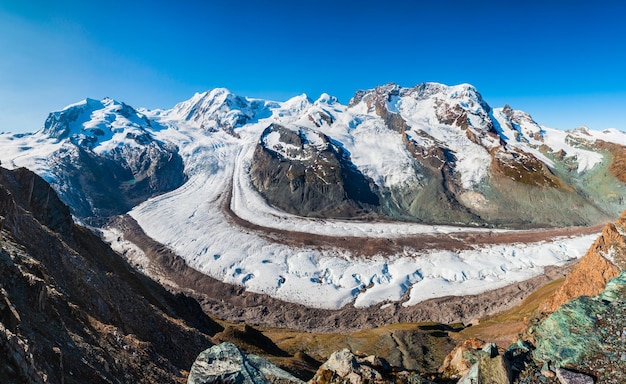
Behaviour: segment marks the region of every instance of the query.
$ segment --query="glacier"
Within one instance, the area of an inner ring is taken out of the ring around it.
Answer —
[[[82,110],[65,134],[52,135],[50,126],[32,134],[0,135],[2,166],[14,168],[22,166],[32,169],[54,185],[58,178],[47,162],[51,155],[67,144],[62,137],[86,139],[94,153],[105,153],[116,147],[142,145],[135,138],[142,133],[159,142],[175,144],[183,160],[187,181],[176,189],[150,198],[134,207],[129,213],[149,236],[169,247],[193,268],[225,282],[244,286],[247,290],[314,307],[336,309],[348,305],[367,307],[401,300],[406,307],[436,297],[475,294],[498,288],[539,275],[547,266],[562,265],[582,256],[597,234],[558,237],[529,243],[470,245],[463,249],[408,249],[392,254],[359,255],[342,248],[341,238],[369,238],[396,239],[422,235],[449,236],[471,233],[520,233],[514,229],[431,224],[399,221],[368,221],[303,217],[287,213],[269,204],[253,186],[249,174],[253,153],[260,139],[275,147],[281,145],[275,136],[261,137],[264,131],[272,122],[306,132],[308,146],[317,146],[316,132],[326,135],[341,144],[350,155],[352,163],[377,185],[387,187],[408,187],[421,181],[401,136],[388,129],[365,99],[346,106],[324,93],[315,102],[303,94],[281,103],[237,96],[222,88],[198,94],[169,110],[124,110],[125,104],[108,99],[98,102],[89,100],[67,107],[64,111]],[[603,155],[568,142],[573,134],[539,125],[528,115],[516,110],[515,120],[505,108],[491,109],[470,85],[448,86],[434,84],[389,97],[387,104],[389,112],[400,115],[407,123],[406,138],[426,147],[443,143],[456,154],[456,168],[462,187],[470,191],[489,177],[490,149],[498,147],[506,137],[508,147],[522,149],[552,167],[553,160],[537,149],[543,144],[575,160],[579,174],[590,170],[603,161]],[[337,238],[337,248],[296,246],[274,241],[254,230],[236,224],[228,212],[249,223],[267,230],[290,231]],[[467,115],[468,128],[481,134],[488,117],[497,123],[500,136],[487,135],[477,136],[483,145],[479,146],[458,133],[458,128],[441,122],[441,100],[458,105]],[[615,130],[581,132],[573,133],[588,141],[601,140],[626,145],[626,134]]]

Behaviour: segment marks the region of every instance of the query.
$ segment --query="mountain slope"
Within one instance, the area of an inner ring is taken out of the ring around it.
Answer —
[[[186,179],[183,172],[184,166],[176,145],[156,139],[154,134],[160,126],[126,104],[108,98],[100,101],[88,99],[49,115],[42,130],[33,135],[12,137],[26,142],[22,152],[32,152],[22,163],[15,164],[15,159],[11,159],[9,163],[26,166],[36,171],[45,168],[40,174],[52,185],[71,208],[73,214],[83,219],[91,219],[96,223],[109,216],[123,213],[152,196],[166,192],[182,185]],[[25,156],[21,152],[18,157]]]
[[[204,315],[197,302],[182,295],[173,295],[151,280],[136,272],[93,233],[74,224],[66,206],[60,202],[55,193],[42,179],[24,168],[10,171],[0,167],[0,225],[1,229],[0,278],[2,285],[0,296],[0,375],[6,382],[116,383],[121,382],[184,382],[186,373],[198,353],[212,344],[209,336],[222,328]]]
[[[601,293],[609,280],[617,277],[626,266],[626,239],[624,235],[626,227],[626,216],[624,213],[616,222],[607,224],[600,235],[581,259],[572,269],[564,283],[544,304],[544,311],[553,312],[560,306],[580,296],[595,296]]]

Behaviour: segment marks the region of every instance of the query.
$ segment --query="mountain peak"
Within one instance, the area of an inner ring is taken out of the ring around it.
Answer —
[[[264,101],[254,100],[239,96],[224,88],[217,88],[201,93],[197,93],[189,100],[176,104],[169,112],[170,117],[185,121],[198,128],[208,131],[214,131],[223,130],[229,132],[248,123],[259,114],[259,110],[264,110],[266,106]]]
[[[145,127],[150,127],[151,123],[144,115],[125,103],[106,97],[101,100],[87,98],[77,103],[71,104],[60,111],[50,113],[44,125],[43,133],[58,140],[69,139],[78,145],[92,149],[100,143],[105,142],[117,137],[116,142],[123,141],[128,137],[146,137]]]
[[[338,99],[334,96],[332,96],[327,93],[322,93],[315,102],[314,104],[333,104],[338,102]]]

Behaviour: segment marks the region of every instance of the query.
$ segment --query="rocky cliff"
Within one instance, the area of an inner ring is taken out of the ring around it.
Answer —
[[[618,276],[621,270],[626,269],[626,212],[614,223],[607,224],[600,235],[581,259],[577,262],[568,275],[564,283],[546,302],[543,309],[548,312],[553,312],[560,306],[580,296],[595,296],[601,293],[609,280]]]
[[[8,170],[0,168],[0,289],[0,375],[2,382],[13,383],[51,382],[56,383],[184,382],[188,370],[198,353],[213,344],[209,336],[222,329],[203,313],[197,302],[183,295],[173,295],[151,280],[135,271],[95,235],[88,230],[73,223],[68,207],[61,202],[52,188],[38,176],[25,169]]]

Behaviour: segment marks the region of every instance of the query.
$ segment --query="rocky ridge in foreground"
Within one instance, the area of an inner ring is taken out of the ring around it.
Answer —
[[[175,296],[150,279],[138,273],[88,229],[74,224],[67,208],[48,184],[35,174],[25,169],[7,170],[0,167],[0,376],[2,383],[121,383],[125,382],[148,383],[183,383],[188,370],[198,353],[212,344],[210,336],[223,328],[205,315],[196,301],[181,294]]]
[[[624,235],[626,231],[626,211],[616,222],[607,224],[600,235],[585,254],[569,273],[565,282],[557,292],[546,301],[543,309],[547,312],[553,312],[560,306],[575,298],[582,296],[595,296],[601,293],[609,280],[618,276],[626,267],[626,239]]]

